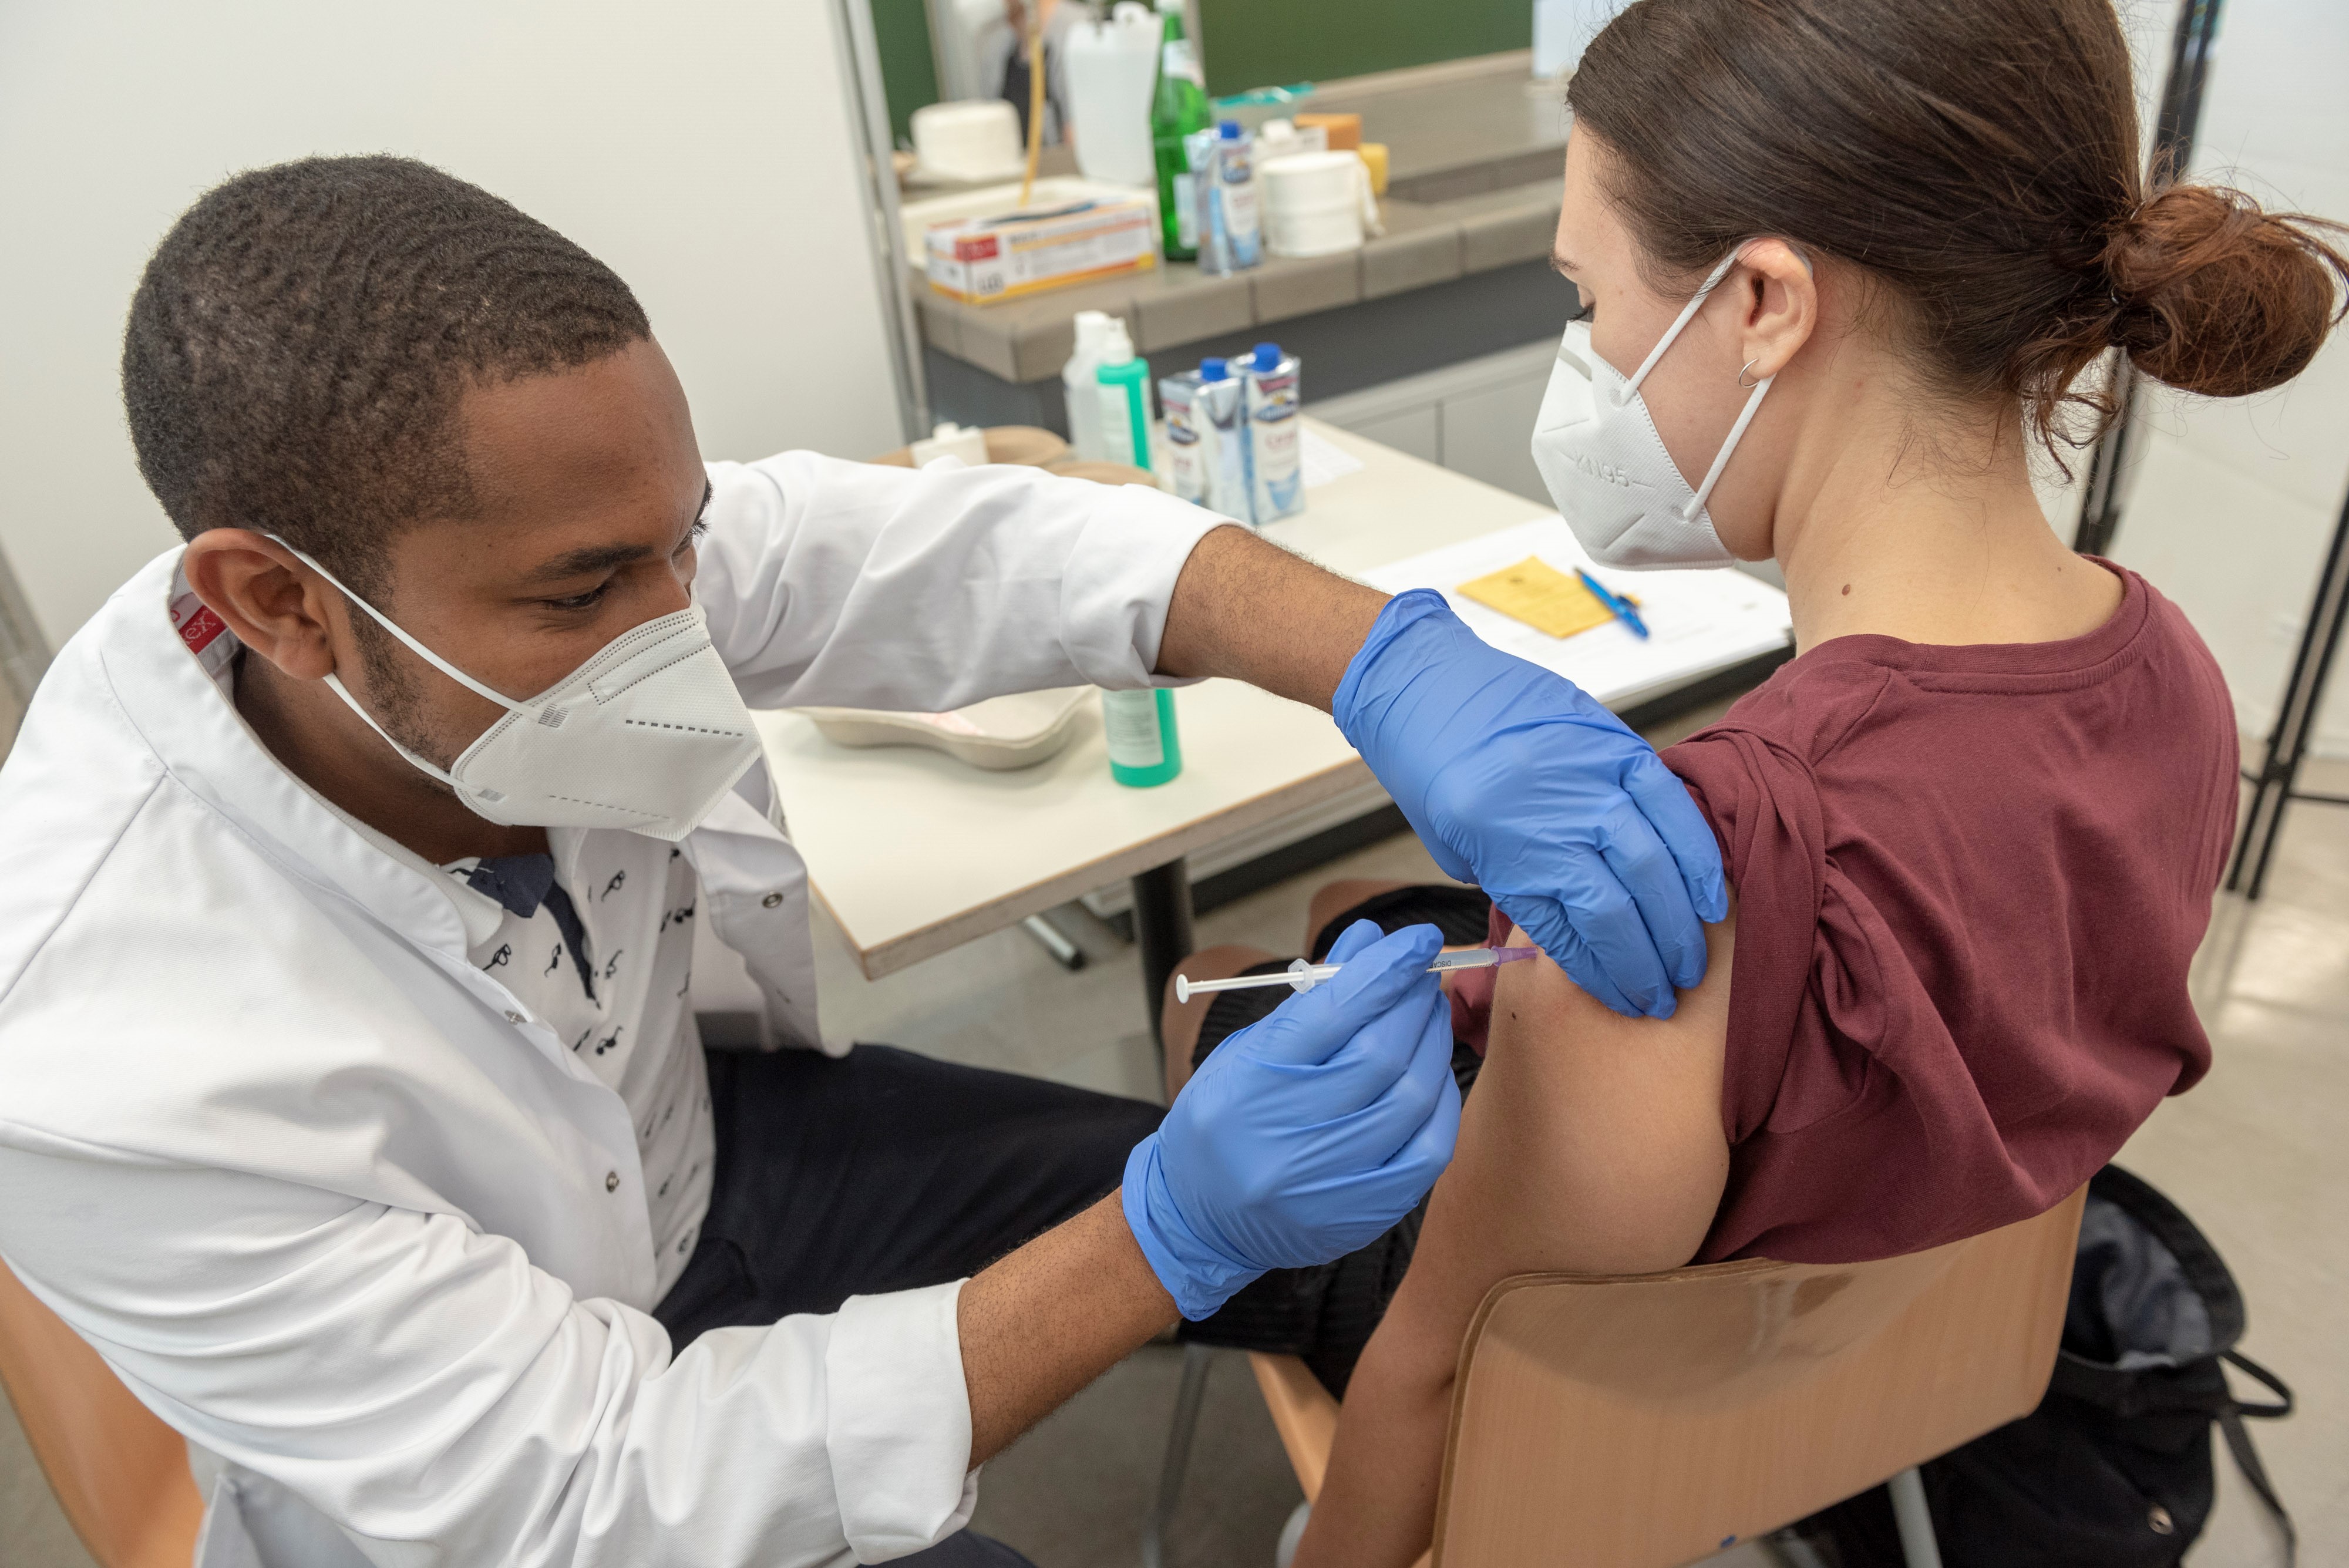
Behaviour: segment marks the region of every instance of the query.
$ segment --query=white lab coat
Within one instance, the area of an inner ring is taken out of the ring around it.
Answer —
[[[939,1541],[969,1517],[969,1417],[956,1329],[957,1285],[852,1300],[837,1314],[709,1333],[678,1356],[652,1317],[654,1259],[635,1137],[624,1105],[494,978],[473,968],[444,876],[378,846],[272,759],[166,618],[176,549],[131,579],[57,657],[0,778],[0,1254],[190,1446],[209,1501],[201,1568],[331,1568],[337,1564],[782,1565],[885,1560]],[[839,704],[936,711],[1023,688],[1147,685],[1175,575],[1214,516],[1160,495],[1001,467],[918,473],[790,453],[757,464],[712,464],[715,495],[697,590],[716,643],[752,705]],[[773,1044],[819,1044],[804,865],[768,816],[762,768],[687,844],[716,935],[741,953],[768,1000]]]

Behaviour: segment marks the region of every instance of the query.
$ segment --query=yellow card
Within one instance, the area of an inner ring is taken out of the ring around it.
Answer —
[[[1608,623],[1613,617],[1607,607],[1573,575],[1558,571],[1535,556],[1487,576],[1459,585],[1457,591],[1470,599],[1525,623],[1550,636],[1562,639]]]

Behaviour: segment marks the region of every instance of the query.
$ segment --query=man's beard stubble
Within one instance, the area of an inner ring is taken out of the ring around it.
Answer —
[[[348,622],[364,668],[367,691],[358,695],[380,727],[398,744],[446,771],[471,742],[471,738],[451,739],[437,732],[428,715],[423,700],[419,671],[412,666],[416,657],[365,612],[350,616]],[[411,768],[418,779],[437,793],[456,799],[456,791],[443,781]]]

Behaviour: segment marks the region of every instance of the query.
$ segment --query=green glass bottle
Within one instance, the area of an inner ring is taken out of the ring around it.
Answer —
[[[1200,216],[1185,139],[1211,126],[1211,116],[1200,69],[1184,27],[1182,0],[1158,0],[1164,22],[1161,65],[1154,91],[1151,121],[1164,258],[1189,261],[1196,258]]]

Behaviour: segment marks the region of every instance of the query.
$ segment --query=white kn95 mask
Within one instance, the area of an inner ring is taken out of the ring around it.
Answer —
[[[704,819],[761,753],[750,714],[709,637],[698,605],[630,628],[541,694],[517,702],[455,668],[345,586],[310,556],[277,539],[409,649],[453,680],[506,711],[444,771],[391,738],[333,673],[325,680],[339,697],[411,764],[450,785],[473,813],[500,825],[620,828],[670,842],[684,838]]]
[[[1599,564],[1629,569],[1723,566],[1735,559],[1723,545],[1704,504],[1775,377],[1757,382],[1700,486],[1692,491],[1671,456],[1640,393],[1640,385],[1738,258],[1734,251],[1720,262],[1629,380],[1593,351],[1587,320],[1568,324],[1537,418],[1530,450],[1553,500],[1584,549]]]

